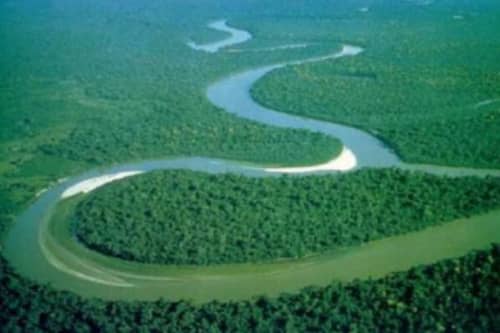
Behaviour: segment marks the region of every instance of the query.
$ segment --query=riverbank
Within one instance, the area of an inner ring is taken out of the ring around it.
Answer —
[[[216,42],[204,44],[199,44],[193,41],[189,41],[187,44],[189,47],[195,50],[202,51],[210,53],[215,53],[224,48],[228,46],[234,45],[246,42],[252,38],[252,36],[249,32],[242,30],[236,29],[228,26],[226,20],[220,20],[207,24],[209,28],[219,31],[229,33],[231,36],[225,39]]]
[[[353,169],[357,166],[357,162],[356,157],[350,149],[344,147],[340,155],[337,157],[326,163],[317,165],[297,167],[270,168],[263,169],[267,172],[275,173],[292,174],[309,173],[313,172],[330,171],[330,172],[337,171],[348,171]]]
[[[274,263],[267,265],[241,265],[222,268],[218,267],[196,268],[190,267],[144,266],[136,267],[131,263],[100,255],[85,248],[71,236],[59,237],[50,234],[51,217],[62,196],[67,198],[76,194],[91,190],[115,180],[143,172],[164,169],[187,169],[212,173],[236,172],[251,177],[271,176],[278,174],[261,168],[240,165],[229,161],[216,161],[205,158],[194,157],[183,159],[169,159],[118,166],[106,171],[105,176],[93,174],[80,176],[61,183],[41,194],[37,201],[21,215],[8,236],[5,249],[6,256],[18,271],[40,282],[49,282],[56,288],[73,291],[85,296],[109,299],[156,299],[161,296],[171,299],[191,299],[198,302],[213,300],[243,299],[262,294],[277,295],[283,292],[292,292],[308,285],[325,285],[336,279],[346,282],[350,279],[382,276],[396,270],[403,270],[418,264],[432,263],[437,260],[459,256],[471,250],[485,248],[492,242],[499,241],[498,211],[443,225],[441,229],[428,228],[416,234],[410,234],[379,241],[381,245],[366,245],[333,254],[311,258],[304,262],[300,260]],[[305,129],[341,139],[351,156],[336,167],[348,170],[355,157],[358,167],[404,167],[397,155],[369,133],[351,127],[285,114],[263,107],[251,99],[250,90],[254,83],[272,70],[289,65],[337,59],[341,57],[358,55],[362,48],[346,45],[339,52],[325,56],[261,67],[225,78],[208,87],[206,96],[212,103],[228,112],[241,117],[277,127]],[[340,258],[341,265],[332,265],[333,258]],[[434,172],[433,166],[423,168],[425,172]],[[465,173],[475,175],[475,169],[468,169]],[[446,168],[441,167],[438,172],[446,172]],[[343,276],[344,270],[349,275]]]

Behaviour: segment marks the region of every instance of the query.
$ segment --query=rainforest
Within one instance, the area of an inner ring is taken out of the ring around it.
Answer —
[[[146,2],[99,0],[0,0],[0,327],[2,332],[500,332],[500,110],[500,3],[495,0],[293,0],[151,0]]]
[[[374,43],[363,56],[290,67],[277,71],[267,76],[252,88],[252,93],[256,100],[274,109],[315,118],[344,123],[362,128],[381,138],[408,162],[491,168],[498,168],[500,164],[500,124],[499,101],[495,99],[500,93],[500,66],[496,58],[498,41],[498,23],[486,24],[472,14],[464,16],[463,20],[451,17],[436,23],[431,13],[426,13],[424,21],[389,22],[376,33],[385,43]],[[471,34],[478,30],[485,39],[483,43]],[[428,20],[433,21],[432,25],[427,25]]]
[[[67,217],[73,224],[76,236],[88,247],[107,254],[129,260],[152,263],[205,265],[238,262],[252,262],[301,257],[417,230],[461,217],[469,216],[500,207],[500,178],[481,179],[471,177],[447,178],[388,169],[384,170],[362,170],[350,175],[267,178],[251,178],[234,175],[210,175],[188,171],[165,171],[134,177],[97,190],[77,204],[73,217]]]
[[[498,245],[487,250],[471,253],[464,257],[444,261],[425,267],[414,268],[407,272],[398,273],[379,280],[356,281],[346,285],[334,283],[325,288],[308,288],[297,294],[287,294],[275,299],[263,297],[250,301],[236,302],[211,302],[197,307],[185,301],[173,302],[162,300],[151,302],[105,302],[98,299],[84,299],[74,294],[38,285],[17,275],[3,258],[0,263],[1,277],[0,300],[2,329],[8,332],[18,330],[21,326],[27,331],[64,331],[87,332],[104,331],[108,332],[145,330],[155,332],[201,331],[205,332],[234,331],[248,332],[261,331],[316,331],[341,332],[364,331],[375,332],[396,331],[434,331],[438,332],[455,331],[466,331],[493,332],[497,330],[500,307],[498,300],[500,272],[500,249]]]

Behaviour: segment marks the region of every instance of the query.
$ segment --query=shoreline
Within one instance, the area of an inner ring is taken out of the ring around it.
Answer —
[[[357,165],[357,161],[356,157],[353,152],[349,149],[347,147],[343,146],[342,152],[338,156],[331,160],[326,163],[308,166],[288,167],[269,168],[265,168],[264,171],[273,173],[294,174],[327,171],[346,171],[353,170]]]
[[[359,47],[344,45],[341,50],[333,54],[260,67],[223,78],[208,87],[206,94],[210,102],[225,111],[245,119],[276,127],[312,130],[340,139],[344,145],[340,154],[328,162],[307,166],[281,167],[249,166],[232,161],[197,157],[148,161],[143,160],[132,165],[124,163],[109,169],[106,173],[96,171],[62,181],[41,194],[29,208],[21,213],[7,235],[5,250],[6,257],[16,270],[37,282],[50,283],[57,289],[68,290],[87,297],[122,299],[193,299],[199,302],[217,299],[246,299],[260,295],[278,295],[284,292],[292,292],[307,286],[329,284],[333,280],[344,281],[356,278],[369,278],[407,269],[417,265],[457,256],[466,251],[479,248],[499,239],[498,211],[446,223],[437,228],[428,228],[416,233],[386,238],[354,248],[350,252],[334,253],[324,257],[262,265],[246,264],[235,266],[197,268],[189,267],[140,265],[106,256],[84,247],[72,237],[52,235],[48,229],[56,224],[51,219],[55,207],[63,200],[82,193],[88,193],[111,182],[154,170],[183,169],[213,173],[237,172],[250,177],[271,177],[277,174],[349,171],[357,167],[416,169],[429,173],[446,173],[457,168],[410,165],[402,163],[398,157],[372,134],[349,126],[290,115],[264,107],[251,99],[249,90],[254,83],[267,73],[277,68],[356,55],[364,50]],[[191,42],[199,50],[214,53],[236,41],[233,36],[222,41],[201,45]],[[223,20],[208,24],[209,28],[229,32],[243,30],[231,29]],[[460,169],[461,175],[478,174],[478,169]],[[236,42],[242,42],[251,38],[250,32],[244,32]]]
[[[252,35],[248,31],[241,30],[228,26],[226,20],[219,20],[208,24],[207,27],[219,31],[229,33],[231,36],[222,40],[210,43],[199,44],[191,40],[187,42],[187,45],[194,50],[198,51],[202,51],[210,53],[215,53],[219,51],[219,50],[228,46],[239,44],[247,41],[251,39]]]
[[[65,190],[61,195],[61,199],[66,199],[79,194],[85,194],[90,192],[107,184],[112,182],[130,177],[144,173],[144,171],[137,170],[135,171],[126,171],[120,172],[113,174],[108,174],[96,177],[91,178],[80,182],[71,186]]]

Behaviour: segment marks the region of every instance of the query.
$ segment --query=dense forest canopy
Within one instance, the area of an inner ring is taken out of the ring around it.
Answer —
[[[4,260],[0,258],[0,328],[7,332],[128,332],[132,331],[165,332],[291,332],[480,332],[497,332],[500,328],[499,314],[500,310],[500,245],[495,245],[490,250],[471,253],[463,258],[444,261],[428,266],[414,268],[407,272],[394,274],[379,280],[356,281],[346,285],[335,283],[323,288],[308,287],[295,295],[283,295],[276,299],[261,297],[253,300],[227,303],[213,302],[199,306],[195,306],[186,301],[172,302],[161,300],[154,302],[107,302],[96,299],[83,299],[71,293],[56,291],[48,286],[37,285],[17,275]]]
[[[154,0],[145,5],[141,3],[105,1],[30,0],[21,2],[0,2],[0,78],[0,114],[2,121],[0,136],[0,215],[5,222],[0,225],[3,229],[18,210],[33,198],[36,193],[58,179],[94,167],[149,158],[172,156],[208,156],[273,165],[301,165],[327,161],[340,152],[340,143],[333,138],[301,130],[275,128],[237,118],[213,106],[206,98],[205,91],[208,84],[231,73],[264,64],[309,57],[335,51],[340,45],[338,39],[325,38],[325,42],[310,48],[259,53],[250,51],[244,55],[228,52],[207,55],[188,48],[186,42],[191,39],[202,42],[224,38],[226,34],[206,28],[210,20],[225,18],[250,31],[255,37],[243,46],[251,49],[291,42],[298,38],[305,43],[329,34],[310,24],[310,17],[287,19],[282,25],[276,24],[276,16],[311,11],[306,3],[301,2],[283,9],[284,2],[266,0],[258,5],[251,1],[214,0],[201,2],[196,0]],[[334,5],[345,12],[353,6]]]
[[[40,192],[60,179],[94,168],[151,158],[201,155],[268,164],[309,164],[329,159],[341,150],[338,140],[306,131],[273,128],[237,118],[212,106],[204,95],[207,85],[230,74],[258,66],[333,53],[344,43],[363,46],[366,52],[358,58],[285,69],[266,78],[254,91],[258,99],[283,111],[353,124],[380,135],[408,161],[488,167],[499,167],[498,140],[498,16],[500,4],[497,0],[416,0],[400,1],[378,0],[258,0],[150,0],[146,2],[101,0],[0,1],[0,237]],[[295,295],[195,306],[188,301],[114,302],[85,298],[25,279],[6,262],[0,244],[0,332],[121,332],[138,331],[163,332],[273,331],[382,332],[393,331],[500,332],[500,246],[426,267],[419,267],[375,281],[357,281],[344,285],[334,282],[326,288],[308,288]],[[344,176],[352,201],[342,197],[344,207],[360,207],[362,199],[374,202],[349,213],[358,220],[379,208],[378,216],[390,216],[380,200],[389,200],[387,193],[409,195],[403,199],[391,199],[386,206],[403,211],[405,219],[371,220],[380,230],[361,228],[361,222],[340,234],[345,245],[433,224],[463,215],[474,214],[498,204],[497,179],[435,179],[429,189],[417,189],[423,201],[405,191],[431,179],[390,170],[377,173],[366,171]],[[226,34],[207,29],[206,22],[224,18],[232,25],[252,32],[252,41],[210,56],[187,48],[190,39],[202,43],[223,38]],[[222,260],[236,261],[245,255],[257,260],[306,254],[305,249],[271,247],[250,252],[239,250]],[[208,175],[196,175],[196,183],[213,187],[231,185],[244,186],[261,181],[230,176],[212,179]],[[144,198],[136,197],[144,205],[132,212],[131,231],[144,232],[134,222],[149,216]],[[94,194],[123,205],[134,197],[108,198],[108,192],[122,193],[118,183]],[[115,226],[117,212],[105,210],[110,223],[99,217],[99,230]],[[307,47],[263,52],[255,50],[303,42]],[[294,209],[310,209],[308,198],[285,197],[284,206],[298,200],[304,207],[293,205]],[[313,253],[340,244],[308,242]],[[295,180],[284,178],[272,180],[290,192]],[[164,178],[160,173],[134,180],[139,185]],[[128,255],[136,259],[151,249],[146,244]],[[181,192],[202,195],[213,202],[220,202],[222,197],[210,197],[199,190]],[[367,179],[359,200],[351,191]],[[178,172],[184,186],[195,175]],[[127,241],[117,233],[121,253]],[[397,92],[392,97],[373,83]],[[377,200],[379,183],[386,192]],[[275,218],[277,212],[266,210],[261,213]],[[93,194],[82,201],[83,205],[92,203]],[[209,262],[209,256],[199,255],[200,261]],[[228,204],[211,212],[222,212]],[[182,262],[186,257],[171,257]]]
[[[109,255],[139,262],[177,264],[196,264],[200,265],[268,260],[299,257],[417,230],[461,217],[477,214],[500,206],[500,178],[448,178],[388,169],[366,169],[351,174],[297,177],[250,178],[233,174],[212,175],[190,171],[159,171],[127,179],[97,190],[86,197],[78,204],[71,219],[77,238],[91,248]]]
[[[370,11],[369,23],[377,22],[377,28],[367,42],[365,52],[359,56],[284,68],[271,73],[253,87],[252,94],[259,101],[271,108],[304,116],[348,124],[365,129],[380,137],[391,146],[408,162],[492,168],[500,167],[500,79],[500,64],[498,60],[500,17],[497,10],[487,14],[483,12],[469,12],[458,15],[434,10],[407,13],[404,20],[389,19],[379,7],[374,6]]]

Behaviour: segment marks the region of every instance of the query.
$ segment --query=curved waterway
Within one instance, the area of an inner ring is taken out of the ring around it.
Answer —
[[[67,214],[81,198],[79,194],[89,192],[112,181],[155,170],[168,169],[185,169],[210,173],[237,173],[252,177],[265,177],[288,172],[323,172],[334,170],[350,170],[357,167],[394,167],[456,176],[469,175],[500,175],[500,170],[483,170],[403,164],[394,153],[373,136],[355,128],[284,114],[262,107],[251,99],[249,91],[252,85],[265,74],[280,67],[314,61],[321,61],[359,54],[363,49],[345,45],[340,52],[326,56],[262,67],[231,76],[213,84],[207,89],[207,96],[212,103],[240,117],[279,127],[308,129],[341,139],[345,147],[342,155],[327,163],[328,167],[308,166],[299,169],[289,168],[267,169],[224,160],[197,157],[153,160],[127,164],[89,172],[57,184],[39,195],[36,201],[20,216],[8,235],[5,245],[5,256],[20,273],[39,282],[52,284],[56,288],[71,291],[84,296],[111,299],[153,300],[161,297],[172,300],[187,299],[197,302],[246,299],[259,295],[275,296],[283,292],[295,292],[308,285],[324,286],[333,280],[348,281],[357,278],[377,278],[392,272],[406,270],[415,265],[428,264],[441,259],[460,256],[474,249],[487,248],[491,242],[500,242],[500,210],[411,233],[312,257],[294,260],[286,260],[269,263],[220,265],[207,267],[152,265],[129,262],[105,256],[86,248],[75,240],[69,229]]]
[[[209,53],[214,53],[225,47],[242,43],[247,41],[251,39],[252,37],[250,33],[246,31],[233,28],[233,27],[228,26],[226,20],[220,20],[208,24],[208,27],[212,29],[228,33],[231,35],[227,38],[213,43],[201,44],[197,44],[196,42],[190,41],[186,44],[190,47],[195,50],[208,52]]]

